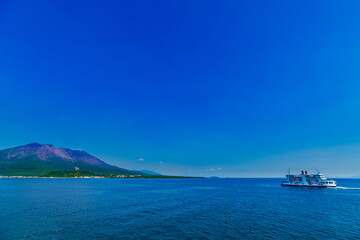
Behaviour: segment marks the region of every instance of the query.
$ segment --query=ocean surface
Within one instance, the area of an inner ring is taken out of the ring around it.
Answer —
[[[0,239],[155,239],[159,240],[168,239],[360,239],[360,179],[337,179],[340,188],[330,189],[280,187],[280,179],[0,179]]]

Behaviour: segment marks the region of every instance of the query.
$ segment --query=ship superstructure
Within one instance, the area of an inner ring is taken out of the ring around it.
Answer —
[[[317,174],[310,174],[309,175],[307,171],[302,171],[301,174],[297,175],[291,174],[290,168],[289,171],[286,177],[287,178],[282,181],[281,182],[281,186],[292,186],[313,187],[336,187],[336,181],[326,179],[324,175],[317,171]]]

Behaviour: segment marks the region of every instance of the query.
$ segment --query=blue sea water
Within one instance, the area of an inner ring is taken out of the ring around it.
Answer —
[[[0,179],[0,239],[171,239],[360,239],[360,180],[352,179],[338,179],[338,185],[344,188],[330,189],[298,188],[294,187],[280,187],[280,179]]]

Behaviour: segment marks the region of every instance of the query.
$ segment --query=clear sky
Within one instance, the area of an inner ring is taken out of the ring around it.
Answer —
[[[242,177],[283,176],[290,166],[296,171],[311,170],[316,166],[329,176],[360,176],[360,1],[354,1],[219,1],[167,0],[95,1],[89,0],[53,1],[1,0],[0,8],[0,148],[14,147],[32,142],[47,143],[57,146],[84,150],[112,164],[131,169],[147,169],[167,174]]]

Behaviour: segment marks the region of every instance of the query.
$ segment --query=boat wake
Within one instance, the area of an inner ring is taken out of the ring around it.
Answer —
[[[336,187],[336,189],[343,189],[356,190],[360,190],[360,188],[348,187]]]

